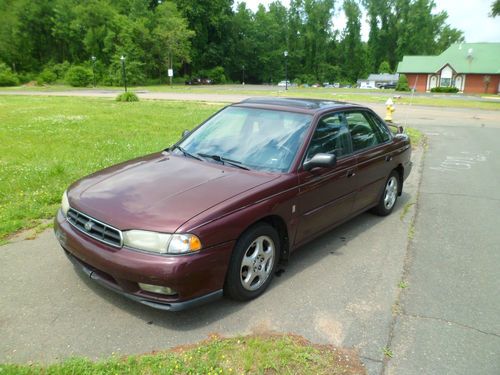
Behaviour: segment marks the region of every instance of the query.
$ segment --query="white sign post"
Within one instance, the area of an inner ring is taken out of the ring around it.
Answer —
[[[172,85],[173,69],[171,68],[169,68],[168,71],[169,83],[171,87]]]

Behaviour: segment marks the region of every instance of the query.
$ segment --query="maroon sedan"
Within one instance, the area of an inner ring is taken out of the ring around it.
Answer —
[[[286,261],[293,250],[351,218],[369,209],[380,215],[387,215],[392,211],[411,168],[409,138],[404,133],[392,134],[387,125],[370,109],[360,106],[330,101],[268,98],[247,100],[224,108],[166,150],[116,165],[88,176],[72,184],[64,194],[55,222],[55,233],[68,258],[92,279],[124,296],[153,307],[168,310],[181,310],[225,295],[238,300],[249,300],[263,293],[270,283],[278,263]]]

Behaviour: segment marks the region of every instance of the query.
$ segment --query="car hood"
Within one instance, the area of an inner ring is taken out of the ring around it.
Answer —
[[[68,192],[69,201],[71,206],[97,219],[122,230],[137,229],[173,232],[185,222],[199,214],[235,196],[279,177],[275,174],[243,170],[181,156],[170,155],[166,152],[140,158],[111,167],[84,178],[72,185]]]

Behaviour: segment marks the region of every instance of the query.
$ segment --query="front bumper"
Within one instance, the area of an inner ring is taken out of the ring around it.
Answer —
[[[99,284],[128,298],[146,305],[163,310],[178,311],[219,298],[222,294],[225,277],[234,242],[230,242],[202,250],[198,253],[179,256],[156,255],[124,248],[114,248],[90,237],[80,232],[67,222],[60,209],[55,219],[54,226],[55,235],[69,258],[75,266]],[[150,292],[140,289],[138,283],[143,283],[170,287],[178,293],[170,296]]]

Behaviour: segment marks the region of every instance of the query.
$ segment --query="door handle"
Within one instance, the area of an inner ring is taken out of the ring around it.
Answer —
[[[347,176],[348,178],[352,177],[356,175],[355,171],[351,169],[352,170],[348,170],[347,172]]]
[[[388,155],[385,157],[385,161],[388,161],[386,162],[392,161],[393,157],[392,155]]]

